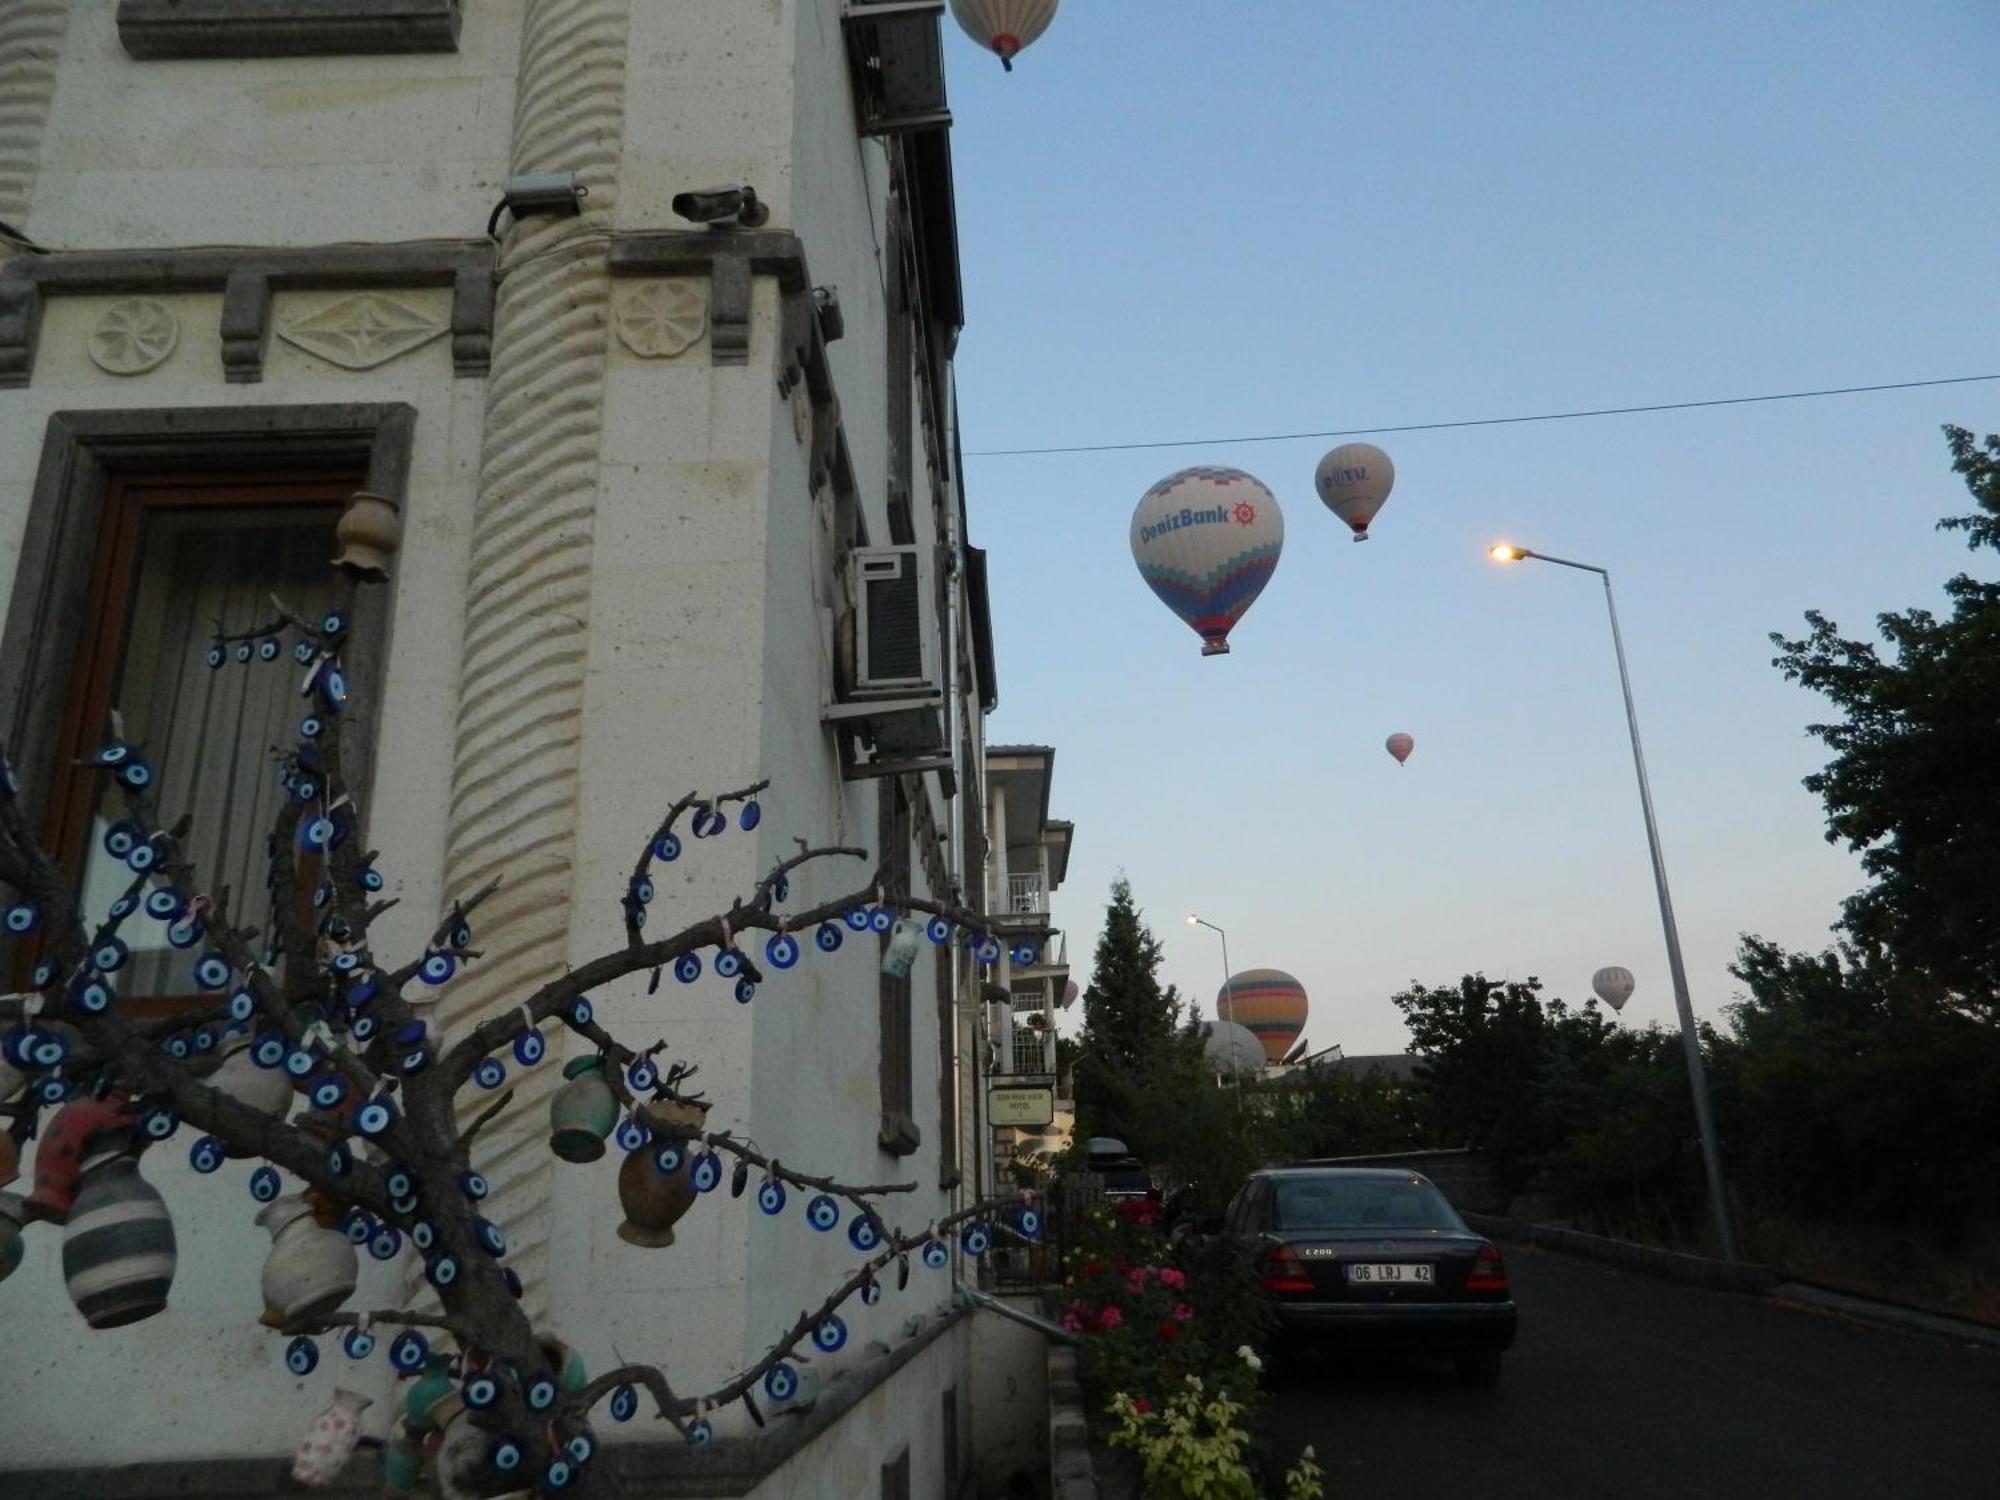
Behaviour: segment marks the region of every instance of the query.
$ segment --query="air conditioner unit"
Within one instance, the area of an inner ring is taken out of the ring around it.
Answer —
[[[858,547],[849,554],[849,588],[855,608],[854,658],[849,679],[855,697],[906,697],[935,694],[940,688],[934,594],[928,557],[918,545]]]

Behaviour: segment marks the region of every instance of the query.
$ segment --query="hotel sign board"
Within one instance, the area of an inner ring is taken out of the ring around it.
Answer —
[[[1054,1090],[1049,1086],[1031,1087],[1007,1086],[990,1088],[988,1096],[988,1121],[990,1125],[1029,1128],[1046,1127],[1054,1122]]]

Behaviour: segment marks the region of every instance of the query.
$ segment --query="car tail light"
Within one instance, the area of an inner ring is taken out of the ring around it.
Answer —
[[[1490,1244],[1482,1244],[1476,1254],[1473,1266],[1465,1281],[1465,1290],[1472,1292],[1506,1292],[1509,1286],[1503,1259],[1497,1248]]]
[[[1281,1293],[1312,1292],[1316,1287],[1304,1263],[1290,1247],[1281,1245],[1267,1252],[1261,1264],[1260,1289],[1266,1292]]]

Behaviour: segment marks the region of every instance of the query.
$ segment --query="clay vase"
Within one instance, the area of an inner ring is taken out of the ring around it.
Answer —
[[[129,1124],[126,1101],[121,1095],[107,1095],[104,1099],[75,1098],[61,1106],[41,1133],[34,1161],[34,1186],[25,1203],[30,1217],[58,1224],[64,1223],[80,1188],[80,1174],[91,1138],[107,1131],[118,1131]]]
[[[459,1384],[452,1374],[452,1358],[448,1355],[434,1352],[427,1359],[424,1373],[412,1382],[404,1398],[404,1412],[408,1429],[415,1434],[434,1433],[453,1412],[463,1407],[459,1395]],[[459,1403],[448,1409],[438,1404],[448,1399]]]
[[[697,1195],[689,1174],[693,1151],[684,1149],[682,1166],[670,1174],[659,1171],[652,1148],[627,1153],[618,1178],[619,1196],[626,1220],[616,1228],[620,1238],[631,1244],[647,1248],[662,1248],[674,1244],[673,1226],[692,1205]],[[636,1112],[645,1123],[700,1126],[707,1112],[701,1107],[654,1101],[640,1106]]]
[[[140,1176],[127,1131],[99,1135],[83,1165],[78,1188],[65,1220],[62,1259],[68,1293],[92,1329],[123,1327],[164,1310],[178,1257],[172,1221],[160,1193]]]
[[[0,1192],[0,1281],[4,1281],[21,1264],[25,1251],[23,1230],[27,1217],[24,1201],[18,1194]]]
[[[296,1450],[291,1471],[292,1478],[307,1487],[323,1488],[333,1483],[345,1466],[361,1435],[360,1413],[372,1403],[372,1398],[344,1389],[337,1388],[329,1405],[323,1410]]]
[[[335,536],[341,548],[332,562],[360,578],[380,581],[388,578],[387,558],[398,550],[402,533],[399,502],[364,490],[352,494],[336,525]]]
[[[594,1055],[572,1059],[562,1070],[566,1081],[553,1095],[550,1108],[551,1124],[550,1148],[565,1161],[585,1163],[600,1159],[605,1153],[605,1139],[616,1124],[618,1108],[616,1099],[605,1077],[603,1057]]]
[[[354,1246],[342,1232],[321,1227],[313,1218],[311,1208],[302,1196],[291,1195],[274,1200],[259,1212],[256,1223],[270,1232],[274,1240],[263,1265],[261,1283],[265,1310],[260,1320],[268,1327],[283,1328],[313,1320],[338,1308],[356,1289],[359,1262]]]
[[[294,1098],[293,1084],[282,1068],[262,1068],[255,1063],[250,1052],[251,1037],[239,1036],[224,1041],[221,1062],[207,1080],[209,1086],[250,1107],[283,1120],[289,1112]]]

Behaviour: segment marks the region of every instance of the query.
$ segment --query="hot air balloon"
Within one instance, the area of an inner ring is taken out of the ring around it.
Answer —
[[[1226,654],[1230,630],[1266,585],[1276,566],[1283,546],[1283,517],[1275,498],[1261,482],[1240,470],[1217,465],[1183,469],[1155,484],[1140,500],[1131,521],[1130,547],[1140,573],[1159,598],[1203,637],[1202,655]]]
[[[1616,966],[1607,966],[1596,971],[1591,981],[1595,994],[1616,1012],[1621,1010],[1634,991],[1635,983],[1634,977],[1628,969]]]
[[[1405,763],[1415,747],[1413,737],[1406,733],[1399,732],[1390,735],[1385,742],[1385,747],[1390,755],[1400,764]]]
[[[1246,970],[1231,977],[1217,999],[1217,1016],[1246,1027],[1256,1036],[1269,1063],[1279,1063],[1302,1031],[1309,1011],[1307,996],[1299,980],[1287,973],[1272,968]]]
[[[1220,1075],[1237,1078],[1251,1077],[1261,1072],[1270,1060],[1260,1040],[1245,1026],[1227,1019],[1201,1023],[1204,1056],[1211,1070]]]
[[[1038,38],[1051,22],[1057,9],[1058,0],[951,0],[952,13],[962,28],[976,43],[999,56],[1005,70],[1012,71],[1012,57]]]
[[[1322,458],[1315,472],[1315,486],[1321,499],[1333,513],[1353,530],[1355,542],[1368,540],[1368,526],[1386,501],[1394,483],[1394,466],[1387,453],[1368,443],[1351,443],[1334,448]]]

